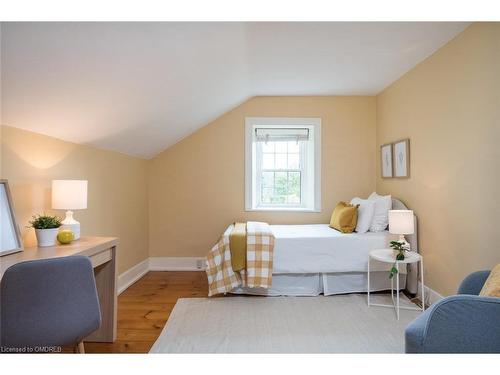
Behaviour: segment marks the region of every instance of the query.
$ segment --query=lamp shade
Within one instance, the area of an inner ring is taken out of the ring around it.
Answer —
[[[52,180],[52,209],[59,209],[70,210],[79,209],[87,209],[87,190],[88,180]]]
[[[389,232],[393,234],[405,235],[406,234],[414,234],[414,215],[412,210],[389,210],[388,214],[389,218]]]

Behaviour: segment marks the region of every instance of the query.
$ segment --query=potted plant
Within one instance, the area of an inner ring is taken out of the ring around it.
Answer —
[[[35,230],[38,246],[42,247],[51,246],[55,246],[58,232],[61,225],[61,220],[58,216],[35,215],[29,223],[29,227],[33,227]]]
[[[409,248],[409,244],[405,241],[391,241],[390,243],[390,247],[396,251],[396,261],[400,261],[404,260],[405,258],[405,253]],[[395,262],[389,272],[389,278],[392,279],[398,272],[396,265],[396,262]]]

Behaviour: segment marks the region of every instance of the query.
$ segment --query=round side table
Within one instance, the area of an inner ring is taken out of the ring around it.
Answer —
[[[425,288],[424,284],[423,263],[423,257],[418,253],[410,251],[405,252],[405,259],[400,261],[396,260],[397,251],[392,249],[381,249],[377,250],[374,250],[369,253],[368,260],[368,271],[367,275],[368,283],[367,302],[368,306],[390,307],[395,309],[397,318],[399,321],[399,313],[400,309],[413,310],[420,310],[425,311],[425,299],[424,292]],[[376,304],[370,303],[370,266],[371,260],[374,260],[385,263],[394,264],[398,272],[391,280],[391,296],[393,304],[392,305],[384,304]],[[422,286],[422,308],[417,308],[404,306],[400,306],[400,300],[399,296],[400,292],[399,283],[399,264],[403,265],[420,262],[420,279]],[[396,289],[394,289],[394,278],[396,278]]]

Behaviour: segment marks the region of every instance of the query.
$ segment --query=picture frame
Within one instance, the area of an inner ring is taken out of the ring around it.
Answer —
[[[410,178],[410,139],[402,139],[393,143],[393,164],[394,174],[393,172],[395,178]]]
[[[393,176],[393,154],[392,145],[393,144],[389,143],[388,144],[384,144],[380,146],[381,166],[381,177],[384,178],[392,178]]]
[[[8,181],[0,178],[0,221],[2,224],[0,227],[0,257],[10,254],[22,251],[23,249],[23,244],[18,225],[16,220],[10,191]]]

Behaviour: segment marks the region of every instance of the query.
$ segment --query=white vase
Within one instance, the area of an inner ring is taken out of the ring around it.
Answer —
[[[59,228],[53,228],[51,229],[35,229],[36,236],[38,244],[39,247],[43,247],[54,246],[56,245],[57,233],[58,235]]]

